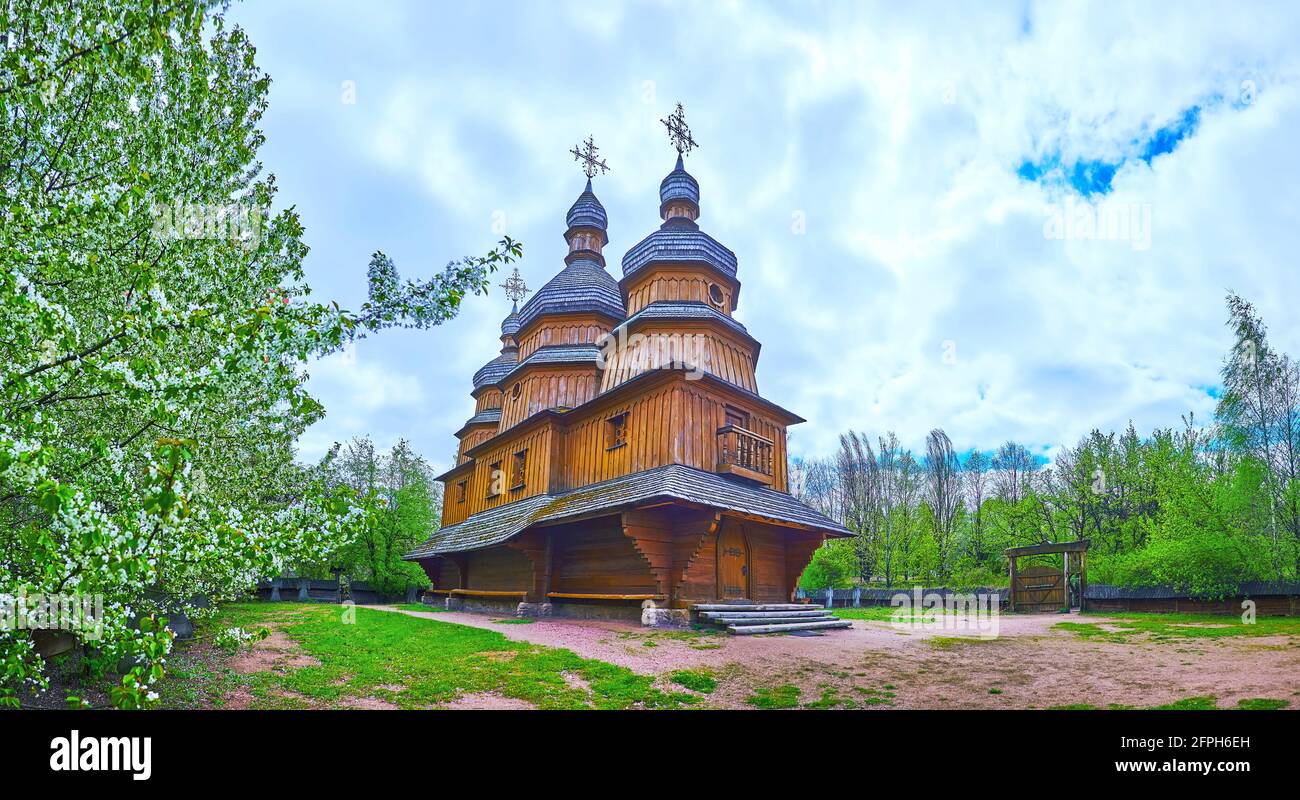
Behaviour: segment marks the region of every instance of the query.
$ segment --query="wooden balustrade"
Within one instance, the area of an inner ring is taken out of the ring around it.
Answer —
[[[772,440],[735,425],[727,425],[717,429],[718,445],[718,472],[737,475],[767,485],[771,484],[773,477],[773,460],[774,444]]]

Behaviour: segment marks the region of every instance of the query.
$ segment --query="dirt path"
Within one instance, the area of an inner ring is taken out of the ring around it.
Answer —
[[[1292,708],[1300,707],[1300,641],[1291,636],[1202,638],[1120,643],[1086,639],[1053,627],[1062,621],[1079,621],[1079,615],[1003,615],[998,638],[984,639],[953,630],[897,629],[887,622],[855,620],[852,628],[814,637],[738,637],[647,629],[629,622],[552,619],[517,625],[494,624],[496,617],[461,612],[418,612],[377,605],[382,610],[498,631],[513,640],[569,649],[580,655],[618,664],[643,674],[662,675],[676,669],[707,667],[719,677],[719,689],[707,699],[710,706],[743,708],[756,687],[790,684],[799,687],[802,705],[822,698],[835,707],[904,708],[1043,708],[1080,704],[1151,707],[1195,696],[1215,695],[1221,707],[1233,707],[1240,698],[1288,699]],[[1089,614],[1086,622],[1106,624],[1107,619]]]

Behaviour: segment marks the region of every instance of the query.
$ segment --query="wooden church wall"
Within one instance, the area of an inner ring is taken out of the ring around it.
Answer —
[[[551,452],[553,428],[543,427],[492,448],[476,457],[472,473],[449,479],[445,486],[443,525],[458,524],[472,514],[510,502],[547,492],[551,478]],[[517,489],[511,487],[512,458],[516,452],[527,451],[524,486]],[[487,493],[491,485],[491,465],[499,461],[505,474],[505,490],[501,494],[489,497]],[[465,502],[457,502],[457,482],[468,479]]]
[[[597,389],[597,378],[594,366],[562,369],[533,369],[506,388],[500,431],[505,431],[542,410],[562,406],[572,408],[580,405],[595,397]],[[514,389],[517,384],[520,392],[516,398]]]
[[[431,558],[419,562],[429,578],[432,586],[439,589],[447,589],[462,588],[459,569],[452,559],[446,558]]]
[[[636,397],[599,414],[575,422],[567,429],[558,461],[562,464],[557,473],[555,491],[562,491],[606,480],[668,463],[666,427],[669,417],[672,389],[666,386]],[[607,448],[607,430],[610,418],[622,413],[627,413],[627,431],[625,445]]]
[[[629,538],[624,535],[618,515],[551,528],[553,553],[552,558],[551,591],[561,593],[613,594],[657,594],[656,584],[648,565]]]
[[[732,517],[724,516],[722,525],[740,525],[743,529],[749,554],[749,599],[762,602],[789,602],[794,587],[789,577],[790,561],[787,545],[789,538],[801,539],[799,532],[784,528],[741,520]],[[695,602],[714,602],[718,601],[717,580],[717,546],[719,530],[704,537],[697,552],[684,573],[677,591],[678,604],[683,605]]]
[[[527,331],[519,342],[519,357],[521,361],[543,346],[596,343],[611,329],[609,322],[602,317],[594,315],[557,315],[546,317],[546,319]]]
[[[786,491],[787,481],[785,429],[762,415],[753,407],[743,403],[732,403],[713,393],[688,383],[677,388],[668,428],[672,432],[671,445],[672,462],[687,464],[708,471],[716,470],[718,456],[717,429],[725,425],[728,406],[737,408],[749,416],[748,430],[773,441],[773,490]]]
[[[753,393],[758,393],[754,367],[754,355],[752,349],[706,326],[692,326],[675,323],[670,327],[646,326],[637,330],[636,338],[629,337],[627,347],[614,351],[602,375],[601,392],[607,391],[646,371],[680,360]]]
[[[752,599],[767,602],[790,602],[786,576],[786,542],[780,529],[760,524],[746,523],[744,527],[749,550],[750,566],[750,590]]]
[[[481,413],[486,410],[502,408],[502,393],[499,389],[491,388],[486,388],[481,391],[477,398],[476,405],[475,414]]]
[[[444,504],[444,525],[455,524],[480,511],[541,493],[557,493],[673,463],[683,464],[713,473],[717,468],[718,450],[717,429],[726,424],[729,407],[748,416],[748,430],[773,441],[773,489],[786,492],[788,483],[785,428],[760,413],[757,407],[729,398],[695,382],[684,381],[652,389],[599,413],[575,419],[564,431],[545,426],[477,455],[464,502],[456,502],[456,478],[448,480]],[[523,449],[528,451],[525,487],[509,489],[512,456]],[[507,490],[500,496],[488,497],[491,464],[499,461],[507,474]],[[627,413],[625,444],[607,448],[610,418]],[[475,442],[466,449],[492,438],[496,433],[487,428],[483,433],[471,432]]]
[[[726,282],[713,275],[709,271],[696,268],[682,267],[674,269],[657,264],[654,270],[626,287],[627,301],[626,312],[629,317],[651,303],[658,301],[689,301],[706,303],[730,316],[733,305],[733,288]],[[712,302],[709,286],[716,284],[723,295],[723,301],[720,305]]]
[[[467,458],[463,453],[494,437],[498,433],[497,428],[484,425],[470,430],[461,440],[461,444],[459,448],[459,454],[458,463],[463,463]]]
[[[466,553],[469,562],[467,568],[468,586],[462,587],[473,590],[504,591],[528,591],[532,590],[533,570],[531,561],[522,553],[504,545]]]

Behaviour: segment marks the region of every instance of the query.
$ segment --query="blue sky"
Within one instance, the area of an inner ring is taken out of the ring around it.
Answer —
[[[613,169],[595,187],[610,216],[609,264],[657,225],[657,186],[675,159],[658,122],[680,100],[700,146],[687,163],[702,186],[702,227],[738,254],[743,288],[738,316],[764,345],[758,373],[762,393],[810,420],[792,430],[792,453],[830,454],[840,430],[894,431],[919,450],[930,427],[944,427],[961,451],[1016,439],[1046,458],[1091,430],[1178,425],[1187,411],[1208,420],[1223,354],[1231,347],[1222,298],[1230,287],[1257,303],[1277,347],[1300,355],[1300,218],[1300,56],[1300,9],[1279,5],[1104,3],[907,4],[887,3],[443,3],[378,0],[364,4],[260,0],[235,4],[228,15],[246,27],[273,82],[262,159],[306,224],[308,278],[317,295],[355,309],[363,300],[368,256],[381,248],[409,275],[428,275],[453,257],[485,252],[504,231],[525,243],[524,278],[536,289],[562,267],[564,214],[586,180],[566,151],[590,133]],[[469,376],[497,352],[497,326],[510,305],[496,290],[468,301],[460,318],[433,330],[387,332],[311,366],[311,388],[329,412],[301,441],[302,456],[315,459],[334,441],[369,433],[382,448],[405,436],[437,466],[449,465],[456,430],[472,412]]]

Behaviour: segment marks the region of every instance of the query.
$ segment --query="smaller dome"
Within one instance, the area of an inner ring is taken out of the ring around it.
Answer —
[[[695,178],[685,171],[683,159],[679,152],[675,169],[664,178],[660,185],[661,212],[671,203],[675,201],[687,201],[698,210],[700,195],[699,185]]]
[[[474,374],[472,381],[473,387],[475,392],[487,385],[494,384],[512,370],[518,362],[517,353],[503,353],[487,363]]]
[[[516,304],[502,322],[501,327],[501,336],[512,336],[516,334],[520,328],[520,320]]]
[[[607,230],[608,222],[606,211],[592,190],[591,180],[589,178],[585,188],[569,210],[566,217],[566,223],[570,231],[577,227],[592,227],[597,228],[603,232]],[[607,235],[604,242],[608,242]]]

